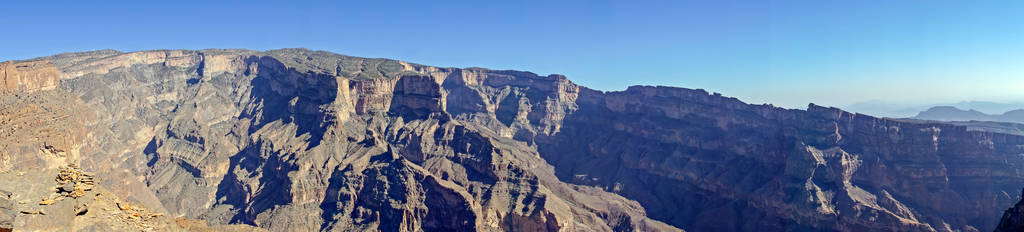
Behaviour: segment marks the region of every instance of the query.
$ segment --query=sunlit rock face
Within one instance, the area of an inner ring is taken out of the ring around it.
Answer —
[[[23,93],[29,93],[41,90],[48,90],[55,89],[59,81],[58,76],[58,69],[49,61],[43,60],[41,61],[19,62],[15,63],[10,61],[0,63],[0,94]]]
[[[52,135],[38,140],[0,145],[0,159],[45,166],[53,162],[74,162],[107,178],[99,182],[116,194],[167,214],[201,219],[211,224],[244,223],[276,231],[288,230],[481,231],[742,231],[817,230],[988,231],[995,229],[1002,211],[1020,199],[1016,193],[1024,184],[1024,137],[968,130],[961,126],[894,121],[813,105],[802,111],[748,103],[699,90],[668,87],[635,86],[619,92],[602,92],[578,86],[562,75],[542,76],[527,72],[433,67],[393,60],[358,58],[301,48],[266,51],[228,50],[69,53],[6,65],[3,72],[18,71],[18,94],[7,88],[0,120],[12,120],[32,128],[55,128],[21,133]],[[37,84],[22,84],[23,76],[46,76]],[[79,110],[59,110],[46,104],[65,104]],[[40,114],[39,123],[25,119]],[[17,167],[1,162],[0,169]]]

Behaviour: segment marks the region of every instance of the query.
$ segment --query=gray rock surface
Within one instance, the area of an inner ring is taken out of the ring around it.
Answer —
[[[13,230],[15,217],[18,212],[16,210],[16,201],[12,199],[12,193],[8,191],[0,190],[0,231],[9,231]]]

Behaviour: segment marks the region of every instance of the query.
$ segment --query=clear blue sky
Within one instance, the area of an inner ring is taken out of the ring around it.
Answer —
[[[0,60],[23,59],[64,52],[103,49],[129,51],[155,49],[247,48],[261,50],[290,47],[303,47],[365,57],[385,57],[438,66],[528,70],[541,74],[560,73],[583,85],[602,90],[621,90],[630,84],[665,85],[707,89],[750,102],[802,108],[809,102],[839,106],[866,100],[920,103],[969,100],[1024,101],[1024,1],[782,1],[760,2],[716,1],[453,1],[417,1],[378,3],[374,1],[300,1],[278,2],[230,1],[103,2],[99,3],[20,1],[5,3],[0,19]]]

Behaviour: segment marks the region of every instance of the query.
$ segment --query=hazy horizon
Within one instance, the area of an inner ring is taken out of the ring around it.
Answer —
[[[589,2],[526,2],[486,4],[470,2],[445,2],[377,3],[300,1],[296,3],[249,2],[209,3],[187,2],[151,3],[90,4],[31,2],[10,3],[12,8],[49,8],[47,12],[13,11],[0,16],[0,20],[20,23],[6,30],[11,35],[0,39],[0,60],[25,59],[67,52],[107,49],[127,51],[165,49],[242,48],[259,50],[300,47],[362,57],[381,57],[437,66],[524,70],[542,74],[564,74],[577,83],[595,89],[610,91],[622,90],[631,85],[667,85],[718,92],[754,104],[768,103],[785,108],[805,108],[808,103],[841,107],[874,101],[908,105],[930,105],[965,101],[1024,102],[1024,30],[1014,24],[1023,20],[1024,2],[972,3],[924,1],[875,3],[821,2],[810,3],[782,1],[766,3],[651,2],[641,3]]]

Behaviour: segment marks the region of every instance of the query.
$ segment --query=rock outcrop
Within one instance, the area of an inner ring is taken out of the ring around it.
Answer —
[[[56,169],[37,170],[29,172],[0,172],[0,211],[0,215],[6,215],[6,221],[0,217],[0,227],[20,231],[104,231],[113,230],[126,231],[159,230],[168,231],[178,228],[169,217],[162,214],[154,213],[121,200],[104,188],[91,184],[92,176],[74,167],[73,166]]]
[[[224,225],[211,227],[203,223],[197,223],[185,218],[174,218],[165,213],[153,211],[130,200],[120,199],[118,195],[103,186],[97,185],[96,176],[82,170],[73,164],[54,168],[48,168],[25,171],[0,171],[0,231],[255,231],[263,230],[244,225]]]
[[[45,127],[0,139],[0,160],[42,160],[50,144],[99,176],[98,185],[153,212],[203,220],[180,219],[173,222],[184,228],[216,229],[228,224],[249,224],[273,231],[413,231],[678,231],[813,231],[830,230],[971,231],[994,229],[1000,211],[1019,199],[1005,193],[1017,191],[1024,183],[1024,137],[973,130],[950,124],[882,119],[814,105],[802,111],[748,103],[699,90],[668,87],[634,86],[624,91],[604,92],[578,86],[562,75],[542,76],[527,72],[433,67],[393,60],[360,58],[300,48],[267,51],[227,50],[68,53],[29,61],[55,64],[60,80],[60,90],[25,93],[8,99],[0,110],[0,123],[0,132]],[[33,108],[33,101],[61,102],[75,109],[68,112],[46,107]],[[69,139],[65,144],[41,135],[37,140],[13,139],[45,134]]]
[[[14,224],[15,218],[18,212],[15,206],[16,202],[12,197],[12,193],[8,191],[0,191],[0,232],[11,232],[14,228]]]
[[[77,161],[88,135],[86,123],[90,121],[89,109],[76,102],[74,96],[62,91],[39,91],[37,92],[0,95],[0,171],[28,171],[43,168],[55,168],[62,164]]]
[[[1014,205],[1010,208],[1005,211],[995,231],[998,232],[1009,232],[1024,231],[1024,199]],[[1024,198],[1024,194],[1022,194],[1022,198]]]
[[[8,61],[0,63],[0,94],[18,93],[25,92],[33,92],[41,90],[51,90],[56,88],[59,82],[59,72],[52,62],[47,60],[41,60],[39,61],[16,62]]]

